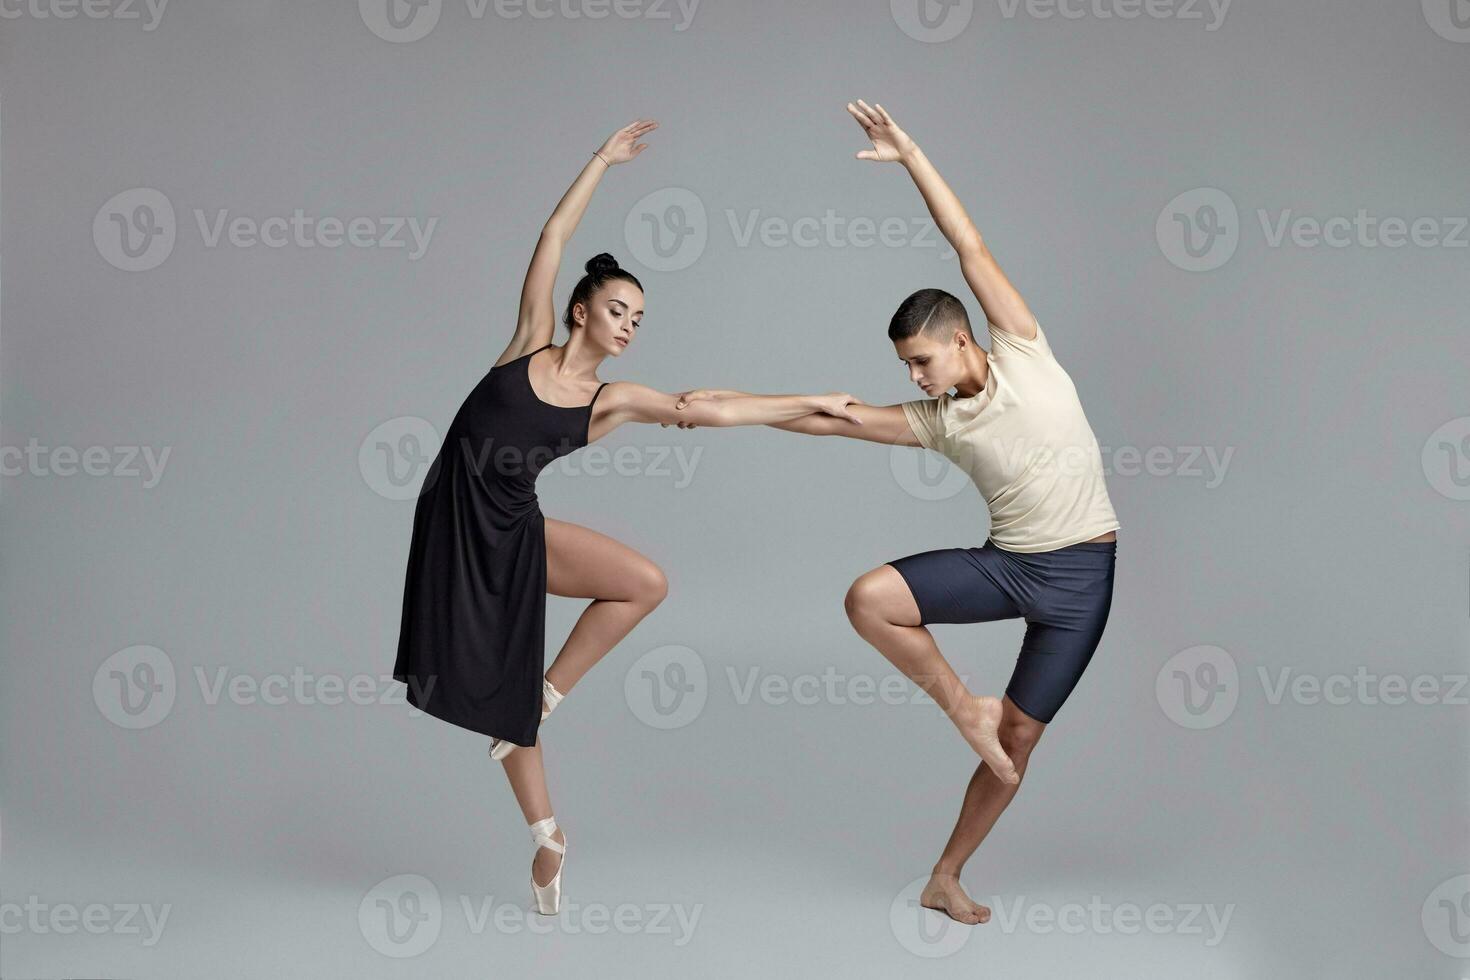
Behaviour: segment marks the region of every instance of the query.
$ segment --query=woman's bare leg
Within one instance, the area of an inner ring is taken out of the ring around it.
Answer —
[[[501,761],[528,826],[537,821],[554,815],[545,778],[541,743],[539,739],[532,747],[518,747]],[[533,860],[532,872],[534,881],[541,885],[548,884],[555,875],[562,856],[548,848],[537,848]],[[560,843],[565,843],[565,838],[559,826],[553,838]]]
[[[545,675],[560,692],[565,693],[667,595],[667,581],[657,565],[636,551],[604,535],[578,525],[546,518],[547,591],[553,595],[591,599]],[[531,747],[517,748],[502,760],[510,784],[528,824],[554,815],[545,778],[541,741]],[[539,847],[533,865],[533,876],[538,883],[550,882],[560,862],[559,853]],[[564,842],[560,828],[554,839]]]
[[[859,577],[848,590],[845,603],[849,618],[858,633],[935,700],[971,746],[1005,783],[1018,783],[1019,777],[998,736],[1004,712],[1000,698],[972,695],[943,656],[929,631],[921,625],[919,609],[904,579],[892,565],[884,565]]]
[[[667,580],[658,565],[635,550],[611,538],[583,526],[547,518],[545,522],[548,592],[557,596],[591,599],[545,675],[561,693],[565,693],[667,596]]]

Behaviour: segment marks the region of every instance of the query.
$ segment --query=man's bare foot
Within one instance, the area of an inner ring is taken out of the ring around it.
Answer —
[[[961,709],[953,715],[953,719],[965,739],[1003,783],[1014,785],[1019,783],[1020,778],[1012,762],[999,742],[998,729],[1003,713],[1003,706],[1000,699],[990,696],[967,696]]]
[[[989,921],[992,911],[987,907],[973,902],[964,891],[957,877],[953,875],[934,873],[923,890],[919,900],[921,906],[943,912],[956,921],[966,924],[982,924]]]

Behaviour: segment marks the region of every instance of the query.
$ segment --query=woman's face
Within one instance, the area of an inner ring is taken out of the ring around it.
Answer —
[[[609,356],[618,356],[631,344],[643,315],[643,293],[635,284],[621,279],[614,279],[595,292],[585,305],[579,303],[574,309],[574,317],[585,332],[585,341]]]

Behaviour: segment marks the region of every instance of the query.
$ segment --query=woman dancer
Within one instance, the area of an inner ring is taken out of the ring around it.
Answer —
[[[597,371],[605,357],[620,357],[635,337],[645,310],[640,282],[606,253],[593,257],[571,295],[562,320],[571,335],[561,348],[554,345],[553,287],[563,252],[605,170],[638,157],[656,123],[641,119],[616,132],[592,155],[541,231],[523,286],[516,328],[505,350],[460,406],[416,503],[394,677],[408,684],[408,701],[428,714],[491,738],[491,756],[502,761],[537,848],[532,867],[532,891],[538,913],[558,912],[565,836],[555,821],[544,774],[538,727],[582,676],[666,596],[667,582],[658,566],[637,551],[590,529],[542,516],[534,490],[537,474],[553,460],[600,438],[626,422],[672,424],[689,413],[675,410],[677,396],[628,382],[598,382]],[[723,426],[764,424],[800,418],[814,411],[852,420],[848,394],[733,398],[695,407],[699,424]],[[591,600],[543,678],[544,618],[546,593]]]
[[[1118,527],[1105,484],[1100,451],[1069,376],[1056,360],[1036,318],[999,267],[960,202],[919,148],[881,107],[860,102],[846,106],[873,143],[858,159],[902,164],[914,180],[937,224],[958,254],[961,271],[988,319],[989,352],[977,345],[963,303],[944,290],[924,289],[906,298],[892,318],[888,333],[912,380],[930,397],[887,407],[855,405],[854,420],[814,416],[774,424],[778,428],[815,435],[840,435],[882,443],[926,447],[948,457],[968,472],[989,507],[989,538],[982,547],[937,549],[888,562],[856,579],[846,595],[846,611],[857,632],[934,698],[982,759],[968,785],[957,824],[921,895],[921,904],[968,924],[988,921],[991,910],[970,900],[958,881],[961,870],[1015,794],[1034,747],[1078,681],[1100,641],[1111,605]],[[983,622],[1020,617],[1029,624],[1004,698],[971,695],[939,650],[926,624]],[[690,408],[745,394],[720,390],[689,392],[679,403]]]

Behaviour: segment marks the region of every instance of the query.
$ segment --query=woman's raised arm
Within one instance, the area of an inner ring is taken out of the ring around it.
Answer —
[[[613,165],[629,161],[641,153],[649,145],[637,141],[659,125],[651,120],[638,120],[613,133],[592,156],[559,202],[541,232],[524,281],[515,331],[511,341],[495,364],[505,363],[552,342],[556,320],[553,289],[565,247],[578,225],[605,170]]]

